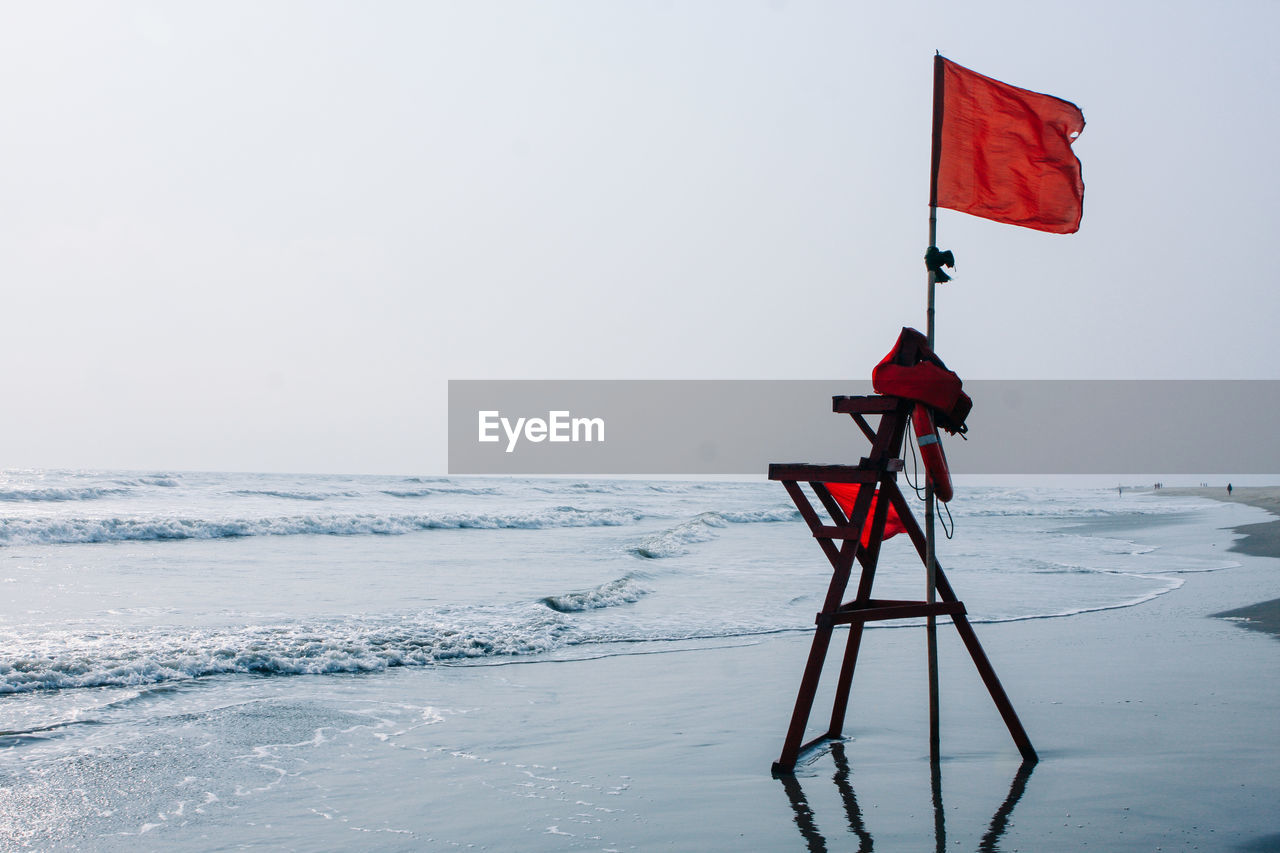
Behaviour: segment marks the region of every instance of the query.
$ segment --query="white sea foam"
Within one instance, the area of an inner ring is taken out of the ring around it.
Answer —
[[[559,613],[542,606],[527,605],[514,614],[488,611],[438,612],[411,619],[364,619],[198,630],[173,626],[113,636],[53,634],[42,637],[7,638],[11,653],[0,661],[0,695],[44,690],[111,686],[131,687],[232,673],[287,675],[375,672],[399,666],[422,666],[473,658],[525,655],[551,651],[582,639]]]
[[[1131,608],[1148,602],[1182,587],[1185,581],[1181,579],[1158,576],[1144,576],[1145,579],[1152,579],[1165,582],[1162,586],[1144,594],[1121,600],[1114,601],[1109,603],[1078,607],[1068,607],[1060,610],[1035,612],[1022,614],[984,617],[971,617],[970,621],[981,624],[1012,622],[1063,618],[1085,614],[1110,610]],[[919,624],[923,624],[923,620],[919,620]]]
[[[384,489],[380,492],[389,496],[401,498],[410,498],[427,497],[439,495],[484,495],[499,494],[498,489],[493,487],[481,488],[472,488],[453,486],[441,486],[439,487],[427,487],[411,489]]]
[[[701,513],[675,526],[649,535],[629,549],[634,555],[649,559],[658,559],[678,556],[688,553],[688,546],[715,538],[717,529],[733,524],[765,523],[794,521],[799,519],[799,512],[792,508],[777,508],[747,511],[712,511]]]
[[[180,486],[181,475],[161,474],[163,475],[147,476],[139,479],[139,483],[168,488],[176,488]]]
[[[250,497],[274,497],[292,500],[299,500],[319,502],[336,497],[357,497],[361,493],[352,491],[340,492],[311,492],[296,490],[274,489],[238,489],[230,492],[231,495]]]
[[[129,490],[125,488],[97,487],[54,487],[50,488],[12,488],[0,489],[0,501],[13,502],[53,502],[94,500],[111,496],[127,494]]]
[[[718,512],[705,512],[674,527],[651,534],[630,548],[631,552],[638,556],[650,559],[657,559],[682,555],[688,552],[688,545],[709,540],[715,537],[714,529],[724,527],[728,524]]]
[[[399,535],[419,531],[439,529],[533,529],[627,525],[639,520],[641,513],[626,509],[582,510],[567,505],[544,510],[506,513],[486,513],[448,512],[412,515],[346,514],[302,515],[281,517],[212,519],[171,517],[47,518],[0,518],[0,545],[97,543],[119,541],[214,539],[260,536],[317,535],[349,536],[370,535]]]
[[[631,574],[589,589],[561,594],[509,607],[473,606],[380,617],[371,616],[199,629],[173,624],[117,632],[61,630],[0,636],[0,695],[80,688],[135,687],[233,674],[277,676],[378,672],[397,667],[415,667],[567,653],[570,649],[625,644],[631,653],[644,653],[638,644],[717,639],[812,629],[812,609],[797,619],[771,610],[748,613],[718,611],[704,599],[691,611],[667,612],[652,618],[579,621],[587,611],[632,613],[628,606],[656,592]],[[1145,591],[1095,599],[1086,604],[1027,609],[1016,612],[972,612],[971,620],[978,623],[1057,618],[1142,604],[1183,585],[1182,579],[1165,576],[1114,575],[1148,584]],[[874,627],[905,627],[909,622]]]
[[[555,611],[565,613],[606,608],[636,602],[648,592],[633,575],[628,575],[587,590],[542,598],[542,602]]]
[[[644,594],[629,581],[609,588],[556,597],[568,604],[563,613],[543,600],[502,614],[486,608],[436,612],[412,618],[368,618],[202,630],[171,626],[113,636],[56,634],[3,638],[11,651],[0,662],[0,695],[102,687],[134,688],[227,675],[288,676],[379,672],[394,668],[444,665],[562,653],[574,647],[713,639],[794,630],[785,626],[727,623],[717,625],[657,624],[636,628],[617,623],[579,623],[581,611],[614,606]]]
[[[623,485],[605,481],[599,482],[551,483],[531,485],[531,490],[547,494],[618,494],[624,491]]]

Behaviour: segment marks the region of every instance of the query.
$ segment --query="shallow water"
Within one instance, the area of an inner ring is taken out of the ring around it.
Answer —
[[[0,485],[0,642],[0,693],[161,683],[226,673],[281,674],[364,672],[494,656],[561,655],[605,643],[643,643],[807,629],[823,590],[825,566],[781,488],[777,484],[61,472],[10,473]],[[1182,573],[1230,568],[1232,559],[1171,559],[1146,544],[1067,523],[1130,517],[1175,519],[1197,507],[1192,503],[1095,491],[982,488],[963,491],[950,507],[963,536],[940,547],[941,560],[968,597],[976,621],[1040,618],[1136,604],[1179,586]],[[885,545],[878,592],[918,598],[922,572],[905,535]]]
[[[653,813],[634,802],[624,772],[551,771],[546,745],[619,739],[642,753],[657,715],[624,719],[644,683],[592,701],[615,707],[611,720],[522,723],[522,711],[563,702],[555,671],[567,661],[742,646],[810,630],[830,572],[820,552],[777,484],[11,471],[0,487],[0,776],[0,835],[10,843],[123,850],[143,838],[200,849],[282,844],[301,826],[331,828],[377,849],[443,848],[522,834],[525,849],[609,849],[608,829]],[[1179,587],[1190,574],[1238,567],[1233,556],[1157,546],[1266,514],[1239,506],[1091,490],[982,488],[962,490],[950,507],[959,533],[939,555],[976,622],[1079,618],[1090,611],[1135,608]],[[904,536],[885,544],[876,594],[919,597],[923,571]],[[685,700],[707,708],[695,668],[692,683],[651,685],[674,710]],[[500,827],[467,802],[495,792],[504,812]],[[424,810],[449,810],[448,838],[430,834],[438,821]],[[511,677],[526,664],[550,669],[533,680]],[[653,747],[675,736],[656,726]],[[790,683],[769,701],[789,702]]]

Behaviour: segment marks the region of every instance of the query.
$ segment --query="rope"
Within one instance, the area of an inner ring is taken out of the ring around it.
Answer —
[[[940,514],[938,517],[938,521],[944,532],[946,539],[950,540],[953,538],[955,530],[955,522],[951,515],[948,504],[942,502],[941,506],[946,512],[947,519],[950,523],[950,528],[948,529],[947,523],[942,521]]]
[[[912,475],[908,475],[904,469],[904,478],[915,494],[918,500],[925,501],[925,490],[923,482],[919,476],[919,461],[917,460],[914,430],[910,429],[912,415],[908,419],[908,428],[906,432],[906,443],[910,451],[912,463]]]

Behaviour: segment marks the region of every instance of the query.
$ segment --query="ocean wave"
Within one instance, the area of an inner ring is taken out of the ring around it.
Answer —
[[[147,485],[171,488],[180,486],[180,475],[174,474],[157,474],[133,477],[116,477],[110,481],[122,486],[134,487]]]
[[[545,597],[540,601],[552,610],[562,613],[580,612],[634,603],[647,594],[647,590],[642,587],[632,575],[627,575],[585,591],[573,592],[562,595]]]
[[[612,654],[608,647],[652,648],[651,644],[813,631],[812,619],[782,615],[762,620],[755,616],[720,614],[710,619],[699,609],[679,616],[637,621],[635,611],[615,618],[582,619],[577,613],[623,607],[641,599],[648,592],[632,573],[593,588],[511,605],[450,607],[411,613],[306,619],[294,622],[216,627],[161,625],[115,632],[86,625],[70,630],[52,626],[44,631],[0,632],[0,695],[82,688],[134,688],[227,675],[277,676],[376,673],[395,668],[441,665],[489,665],[543,658],[558,660],[587,648]],[[1070,617],[1086,613],[1137,606],[1182,586],[1183,579],[1158,575],[1156,587],[1112,600],[1010,612],[970,613],[973,623],[990,623]],[[877,628],[908,627],[921,622],[907,620],[873,625]]]
[[[56,648],[45,647],[36,653],[0,658],[0,695],[50,690],[98,687],[131,687],[229,674],[290,675],[376,672],[400,666],[421,666],[482,657],[526,655],[551,651],[567,644],[565,618],[545,607],[530,605],[524,618],[453,620],[445,614],[409,622],[399,620],[393,624],[345,622],[252,627],[221,631],[157,630],[107,642],[98,637],[60,638]]]
[[[674,483],[652,483],[646,483],[645,488],[649,491],[664,494],[687,494],[708,488],[708,484],[678,482]]]
[[[800,518],[798,511],[793,508],[778,508],[750,511],[710,511],[699,514],[674,527],[659,531],[648,536],[628,549],[634,555],[648,559],[659,559],[680,556],[689,552],[688,546],[713,539],[718,535],[715,531],[731,524],[764,523],[794,521]]]
[[[1147,603],[1184,586],[1185,580],[1159,575],[1131,575],[1136,577],[1166,581],[1164,586],[1125,600],[1051,611],[1012,615],[997,615],[985,616],[969,614],[970,621],[976,624],[991,624],[1064,618],[1105,611],[1131,608]],[[918,624],[924,624],[924,620],[918,620]],[[1115,572],[1122,575],[1129,573]]]
[[[716,484],[677,481],[669,482],[644,482],[583,481],[570,483],[555,483],[530,486],[533,491],[548,493],[562,493],[568,490],[575,493],[604,494],[617,494],[643,492],[666,494],[686,494],[715,488]]]
[[[545,485],[533,485],[529,488],[533,491],[550,494],[562,494],[566,492],[577,494],[617,494],[624,491],[622,487],[617,484],[606,482],[595,483],[589,482],[577,482],[575,483],[553,483]]]
[[[715,538],[714,528],[726,527],[728,523],[716,512],[703,513],[676,526],[652,534],[630,548],[631,554],[648,559],[658,559],[678,556],[688,553],[688,545],[709,540]]]
[[[262,675],[314,675],[381,672],[392,668],[479,663],[494,658],[515,658],[562,653],[573,647],[713,638],[760,632],[729,625],[709,629],[699,622],[698,630],[626,626],[619,623],[583,622],[572,614],[631,603],[648,593],[630,574],[588,590],[510,605],[449,607],[411,613],[324,618],[283,623],[212,627],[162,625],[116,633],[89,628],[16,633],[0,632],[0,695],[84,688],[133,688],[233,674]]]
[[[83,688],[138,688],[226,675],[282,676],[375,673],[399,667],[482,665],[538,656],[560,659],[574,649],[707,640],[809,630],[813,626],[761,625],[754,621],[708,624],[704,621],[644,626],[576,619],[574,613],[632,602],[646,593],[632,577],[624,577],[584,592],[555,597],[564,609],[556,609],[545,599],[504,607],[460,607],[410,614],[350,617],[217,628],[161,626],[115,634],[88,629],[78,633],[60,629],[44,634],[0,634],[0,696]]]
[[[790,522],[802,520],[798,510],[789,506],[749,511],[720,511],[716,513],[727,522],[739,524]]]
[[[92,500],[125,494],[130,490],[126,488],[92,487],[81,487],[61,488],[52,487],[48,488],[25,489],[20,488],[0,489],[0,501],[13,502],[52,502]]]
[[[970,517],[1007,518],[1040,518],[1078,521],[1121,519],[1128,517],[1169,516],[1183,515],[1215,506],[1211,501],[1155,499],[1148,495],[1140,495],[1119,501],[1112,495],[1071,495],[1049,500],[1032,497],[984,494],[980,493],[962,498],[958,496],[950,507]]]
[[[313,501],[317,502],[326,500],[333,497],[348,497],[359,496],[358,492],[347,492],[325,493],[284,490],[260,489],[241,489],[230,491],[231,495],[250,497],[274,497],[295,500]]]
[[[499,493],[499,489],[491,487],[474,488],[447,486],[445,487],[432,487],[402,490],[396,489],[388,489],[380,490],[382,494],[399,498],[414,498],[425,497],[443,494],[458,495],[490,495]]]
[[[121,541],[207,540],[259,536],[318,535],[348,536],[371,535],[399,535],[420,531],[442,529],[533,529],[628,525],[643,517],[639,512],[627,509],[586,510],[564,506],[543,510],[504,514],[484,513],[441,513],[410,515],[351,514],[217,519],[169,517],[51,518],[0,518],[0,545],[65,544],[84,544]]]
[[[959,507],[965,517],[1000,518],[1038,518],[1076,520],[1104,519],[1129,516],[1162,515],[1186,511],[1186,507],[1180,510],[1150,507],[1139,509],[1113,509],[1095,506],[1075,506],[1065,505],[1033,506],[987,505],[981,508],[972,507],[968,504],[952,504]]]
[[[161,474],[163,475],[146,476],[139,478],[138,483],[168,488],[172,488],[180,486],[180,475],[173,475]]]

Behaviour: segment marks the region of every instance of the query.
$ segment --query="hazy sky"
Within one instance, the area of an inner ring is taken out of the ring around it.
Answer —
[[[610,2],[1,2],[0,21],[0,264],[4,311],[0,467],[100,467],[417,473],[444,471],[448,378],[865,378],[903,325],[923,326],[932,53],[936,50],[974,71],[1077,102],[1089,123],[1076,145],[1087,185],[1082,231],[1059,237],[941,211],[938,243],[956,252],[959,272],[939,296],[938,351],[964,378],[1280,378],[1274,342],[1280,295],[1273,249],[1280,226],[1278,2],[1010,3]]]

